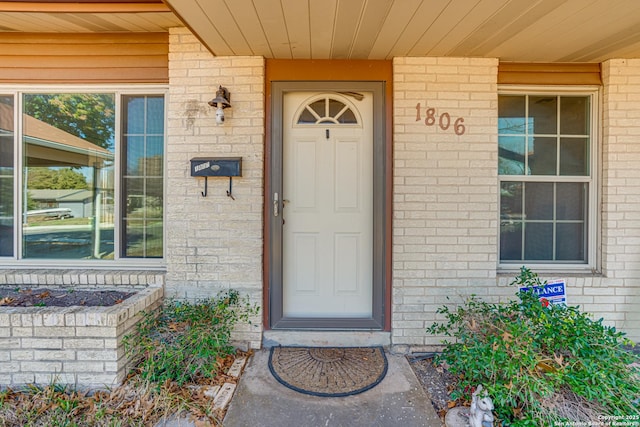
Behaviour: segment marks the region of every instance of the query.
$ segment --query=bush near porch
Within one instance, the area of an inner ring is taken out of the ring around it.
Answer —
[[[494,401],[496,417],[506,425],[521,426],[557,425],[561,422],[626,421],[640,423],[640,358],[624,348],[631,344],[622,333],[604,325],[602,319],[595,320],[575,307],[550,304],[536,295],[532,288],[543,285],[538,276],[523,266],[520,273],[511,284],[520,287],[528,287],[529,291],[517,293],[518,299],[506,304],[490,304],[474,297],[454,310],[444,306],[437,311],[446,317],[446,322],[433,324],[427,331],[432,334],[451,336],[456,340],[446,341],[443,353],[439,359],[456,378],[456,389],[451,397],[467,403],[476,387],[482,384]]]

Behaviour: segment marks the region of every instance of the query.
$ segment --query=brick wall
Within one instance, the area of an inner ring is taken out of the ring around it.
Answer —
[[[177,28],[170,31],[169,75],[170,87],[168,110],[167,176],[167,262],[166,291],[168,296],[195,300],[210,297],[230,288],[237,289],[258,305],[262,300],[262,233],[264,125],[264,59],[260,57],[213,57],[206,49],[187,29]],[[227,196],[229,178],[208,178],[208,197],[201,197],[205,179],[190,177],[190,159],[194,157],[242,157],[242,177],[233,178],[233,200]],[[225,110],[226,122],[222,125],[216,126],[215,109],[206,104],[214,97],[219,84],[225,87],[231,92],[231,107]],[[234,339],[249,342],[254,349],[260,346],[261,334],[261,319],[258,315],[250,325],[240,325],[234,333]]]
[[[434,311],[443,304],[456,304],[471,293],[491,302],[513,297],[514,289],[507,286],[516,273],[496,274],[498,225],[497,160],[497,61],[489,59],[455,58],[396,58],[394,62],[394,190],[393,343],[397,346],[410,346],[414,350],[440,343],[440,337],[427,336],[425,329],[438,317]],[[603,64],[603,85],[600,188],[601,192],[601,245],[602,271],[582,274],[540,274],[542,279],[566,278],[569,304],[578,305],[595,319],[604,318],[605,324],[621,329],[633,340],[640,341],[640,188],[640,79],[640,60],[612,60]],[[445,129],[449,118],[440,119],[447,112],[452,122],[459,117],[464,118],[465,134],[457,135],[452,127]],[[434,108],[433,120],[426,117],[426,107]],[[417,120],[419,102],[421,118]]]
[[[497,167],[497,60],[464,58],[395,58],[394,64],[394,217],[392,342],[395,346],[405,345],[418,346],[440,342],[437,338],[427,337],[425,330],[436,318],[436,309],[443,304],[473,293],[483,295],[496,293],[497,220],[498,214]],[[417,104],[420,104],[420,116],[418,121]]]
[[[163,292],[162,286],[153,286],[142,289],[122,303],[111,307],[1,307],[0,312],[0,385],[7,386],[66,384],[79,389],[103,389],[119,385],[125,378],[129,360],[126,356],[122,340],[124,336],[132,332],[134,325],[141,319],[143,310],[155,310],[161,303]]]
[[[108,287],[129,287],[164,286],[165,274],[161,272],[142,270],[103,270],[81,269],[76,270],[56,269],[0,269],[0,285],[24,285],[32,287],[52,285],[63,288],[82,289],[104,289]]]
[[[640,59],[607,61],[602,65],[603,93],[602,177],[602,263],[604,279],[601,288],[585,290],[585,295],[593,298],[592,308],[611,323],[626,332],[635,340],[640,341],[640,138]]]

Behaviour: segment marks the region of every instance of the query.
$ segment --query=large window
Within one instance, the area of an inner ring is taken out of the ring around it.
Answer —
[[[14,93],[0,98],[0,256],[29,260],[115,260],[129,258],[161,258],[163,254],[163,233],[164,98],[162,94],[137,94],[106,91],[86,93],[66,92]]]
[[[564,94],[532,93],[506,93],[499,95],[499,118],[498,122],[500,201],[500,263],[590,264],[593,260],[591,231],[594,217],[593,170],[593,114],[595,94],[573,92]]]

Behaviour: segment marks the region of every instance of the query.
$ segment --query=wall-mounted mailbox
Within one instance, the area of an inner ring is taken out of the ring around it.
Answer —
[[[191,176],[205,178],[205,190],[201,193],[203,197],[207,197],[208,187],[208,177],[229,177],[229,189],[226,195],[235,200],[235,199],[232,193],[232,178],[241,176],[242,162],[242,157],[224,157],[208,158],[200,157],[200,158],[191,158]]]
[[[208,158],[201,157],[203,158],[195,158],[191,159],[191,176],[200,177],[232,177],[241,176],[242,157]]]

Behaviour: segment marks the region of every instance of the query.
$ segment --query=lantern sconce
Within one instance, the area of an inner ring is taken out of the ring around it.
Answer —
[[[230,100],[230,94],[228,90],[220,85],[218,90],[216,92],[216,97],[208,102],[209,105],[216,108],[216,124],[219,125],[224,123],[225,118],[223,110],[227,108],[231,107]]]

